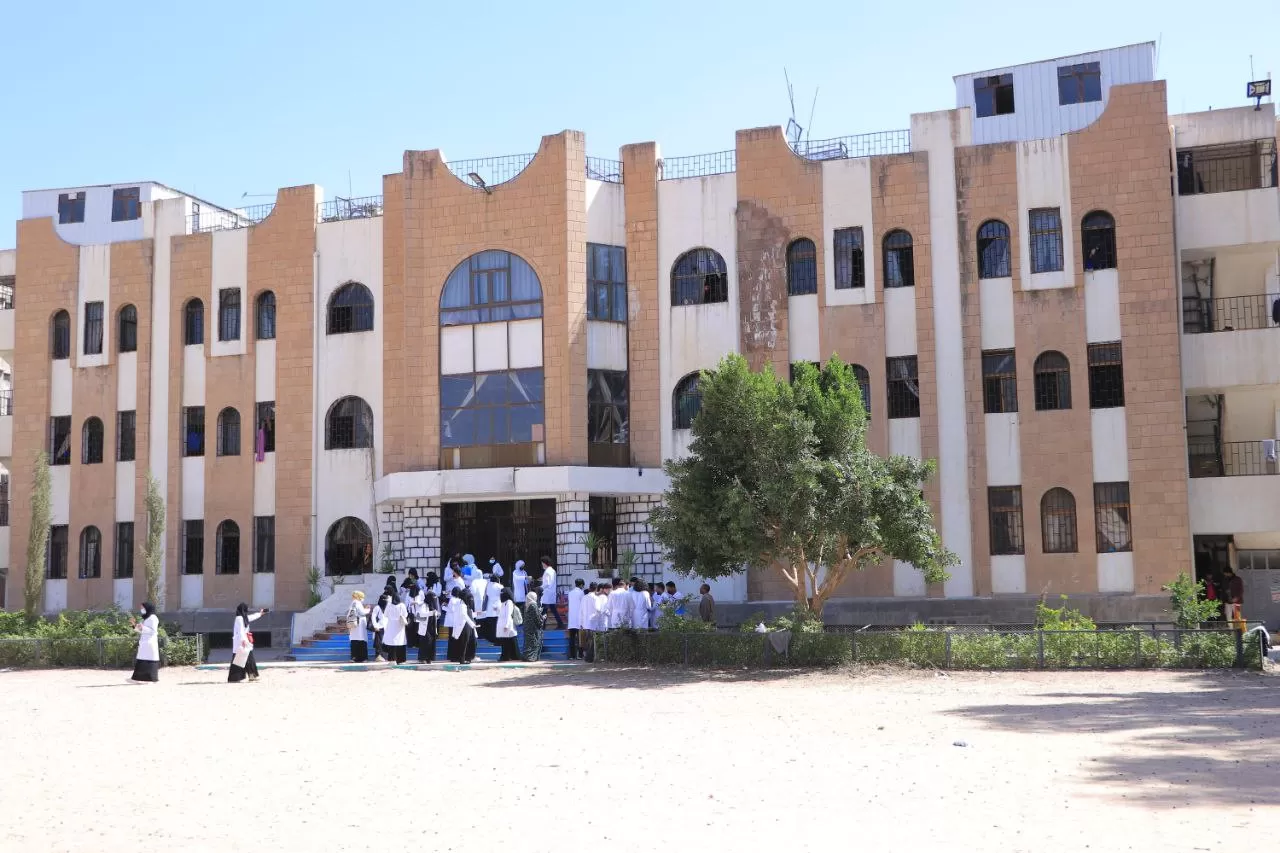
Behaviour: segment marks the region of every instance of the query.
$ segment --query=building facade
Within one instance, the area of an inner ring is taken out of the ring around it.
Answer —
[[[1151,43],[957,77],[957,109],[913,115],[909,130],[790,143],[778,127],[738,131],[733,150],[667,159],[654,142],[623,146],[616,160],[590,157],[581,132],[544,136],[535,154],[448,162],[440,151],[409,151],[376,198],[324,200],[318,186],[284,188],[264,209],[223,209],[153,183],[26,193],[16,250],[0,254],[14,297],[0,312],[0,359],[11,365],[19,404],[0,419],[0,459],[10,472],[8,605],[20,607],[35,455],[49,453],[52,511],[45,608],[132,606],[143,596],[147,477],[156,479],[166,502],[165,610],[220,619],[240,601],[297,613],[340,578],[389,568],[436,570],[453,550],[505,563],[553,556],[564,580],[594,564],[626,562],[647,578],[665,573],[647,522],[666,485],[661,462],[686,452],[698,406],[697,376],[732,351],[779,371],[839,354],[863,381],[873,451],[938,459],[938,475],[925,486],[945,542],[961,559],[946,583],[928,587],[912,566],[890,562],[849,579],[828,611],[838,620],[1024,619],[1042,595],[1070,594],[1101,619],[1156,618],[1166,601],[1159,589],[1180,571],[1259,566],[1258,591],[1280,571],[1280,478],[1274,477],[1280,403],[1277,254],[1280,238],[1273,106],[1170,117]],[[718,601],[751,609],[792,598],[776,576],[753,572],[714,583]]]

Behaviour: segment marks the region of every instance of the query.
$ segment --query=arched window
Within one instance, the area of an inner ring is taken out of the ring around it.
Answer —
[[[1092,211],[1084,217],[1081,224],[1084,269],[1087,271],[1116,268],[1116,252],[1115,225],[1113,217],[1105,211]]]
[[[671,276],[671,305],[678,306],[728,302],[728,283],[727,268],[723,257],[716,251],[705,248],[697,248],[680,255],[673,266]]]
[[[853,374],[860,388],[864,410],[868,418],[871,416],[871,396],[870,379],[868,370],[861,365],[855,364],[852,367]]]
[[[261,292],[257,297],[255,305],[255,319],[256,339],[261,340],[273,340],[276,336],[276,303],[274,293],[270,290]]]
[[[204,319],[203,302],[198,298],[193,298],[187,302],[184,308],[184,345],[202,345],[204,341]]]
[[[137,352],[137,310],[133,304],[125,304],[118,313],[118,349],[120,353]]]
[[[90,417],[85,420],[82,430],[82,464],[99,464],[103,462],[104,444],[104,429],[103,422],[98,417]]]
[[[1077,553],[1076,503],[1070,491],[1060,487],[1055,487],[1046,492],[1042,498],[1041,506],[1042,543],[1044,553]]]
[[[1068,410],[1072,408],[1071,395],[1070,368],[1068,359],[1058,351],[1046,351],[1038,356],[1034,364],[1034,389],[1036,411]]]
[[[440,309],[441,326],[485,323],[542,317],[542,289],[537,275],[529,264],[517,255],[501,250],[487,250],[470,256],[455,268],[446,280],[441,296]]]
[[[370,407],[362,398],[352,396],[339,399],[330,408],[326,417],[325,449],[347,449],[370,448],[373,443],[373,415]]]
[[[327,318],[327,334],[331,335],[369,331],[373,330],[374,320],[374,303],[372,295],[367,287],[357,282],[348,282],[336,290],[329,299]]]
[[[362,520],[352,517],[344,517],[335,522],[328,530],[325,541],[325,575],[349,575],[366,573],[372,570],[372,540],[369,527]]]
[[[101,574],[101,532],[94,526],[86,526],[82,531],[80,538],[79,561],[79,577],[83,579],[99,578]]]
[[[55,360],[69,359],[70,351],[70,318],[68,312],[64,310],[60,310],[51,317],[50,332],[51,357]]]
[[[217,425],[217,437],[216,452],[217,456],[240,456],[241,436],[241,421],[239,411],[232,407],[226,407],[219,413]]]
[[[817,294],[817,279],[816,252],[814,242],[807,238],[800,238],[793,241],[787,248],[787,275],[789,296]]]
[[[913,242],[910,233],[901,229],[895,229],[886,234],[883,240],[885,288],[908,287],[914,286]]]
[[[673,396],[673,429],[690,429],[702,405],[702,399],[699,387],[699,373],[691,373],[684,377],[677,383]]]
[[[977,248],[980,279],[1011,277],[1010,232],[1008,227],[1004,222],[997,220],[989,220],[981,225],[977,233]]]
[[[225,520],[219,524],[216,531],[215,546],[215,573],[220,574],[238,574],[240,570],[240,533],[237,523],[231,520]]]

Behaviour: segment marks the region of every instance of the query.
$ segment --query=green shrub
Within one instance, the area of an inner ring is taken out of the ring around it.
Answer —
[[[139,638],[130,621],[132,614],[113,608],[106,611],[66,611],[28,623],[21,613],[0,613],[0,667],[99,667],[120,668],[133,667]],[[161,624],[159,635],[162,661],[168,665],[193,665],[197,663],[197,645],[207,657],[207,643],[197,644],[195,636],[182,636],[175,626]]]

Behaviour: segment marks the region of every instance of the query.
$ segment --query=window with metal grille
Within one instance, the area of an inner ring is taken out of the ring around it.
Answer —
[[[682,306],[728,302],[728,283],[727,268],[723,258],[719,253],[707,248],[698,248],[689,251],[680,256],[673,266],[671,277],[671,300],[673,306]]]
[[[344,517],[333,523],[326,534],[325,545],[325,573],[330,576],[361,574],[372,570],[372,540],[369,526],[363,521],[354,517]]]
[[[699,373],[691,373],[682,378],[677,384],[673,394],[673,429],[691,429],[692,425],[702,406],[702,398],[699,386]]]
[[[597,536],[597,542],[594,552],[588,556],[593,564],[600,567],[612,567],[616,564],[617,550],[617,497],[592,495],[589,499],[589,530]]]
[[[1011,114],[1015,112],[1014,88],[1012,74],[1001,74],[975,78],[973,82],[977,118]]]
[[[230,341],[239,340],[240,336],[241,314],[241,297],[239,288],[225,288],[219,290],[219,318],[218,327],[219,341]]]
[[[327,316],[327,334],[333,335],[369,331],[373,330],[374,314],[374,303],[372,295],[367,287],[357,282],[349,282],[334,292],[329,301]]]
[[[16,276],[8,275],[10,276],[0,275],[0,310],[9,310],[15,308],[15,298]]]
[[[104,429],[102,421],[96,417],[91,417],[86,419],[82,427],[82,464],[99,464],[103,462],[104,448]]]
[[[136,411],[129,410],[117,412],[117,446],[116,461],[122,462],[135,461],[136,449]]]
[[[864,411],[868,418],[871,416],[871,386],[869,373],[866,368],[861,365],[855,364],[852,367],[853,374],[860,388]]]
[[[918,383],[918,360],[916,356],[906,356],[886,359],[886,368],[888,408],[887,416],[891,419],[906,418],[915,418],[920,416],[919,388]]]
[[[79,546],[79,563],[78,576],[82,579],[92,579],[101,577],[101,533],[95,526],[88,526],[82,529]]]
[[[890,288],[914,286],[913,240],[909,232],[898,228],[886,234],[883,240],[883,251],[885,287]]]
[[[1018,411],[1015,355],[1013,350],[985,351],[982,356],[984,399],[984,413],[1014,413]]]
[[[1100,62],[1092,62],[1058,67],[1058,88],[1060,105],[1066,105],[1102,101]]]
[[[127,304],[118,311],[118,348],[120,353],[137,352],[137,311],[135,305]]]
[[[83,223],[85,214],[86,193],[82,191],[77,193],[63,193],[58,196],[58,210],[59,224],[70,224]]]
[[[259,455],[275,452],[275,401],[266,401],[256,403],[256,420],[255,453]]]
[[[119,579],[133,578],[134,568],[134,522],[116,522],[115,529],[113,577]]]
[[[1110,342],[1087,345],[1090,395],[1090,407],[1094,409],[1120,407],[1125,405],[1123,366],[1122,361],[1122,346],[1120,342]]]
[[[1104,211],[1095,211],[1086,215],[1082,221],[1083,264],[1086,271],[1116,268],[1117,264],[1116,251],[1115,225],[1113,217]]]
[[[204,455],[205,439],[205,411],[203,406],[193,406],[184,408],[183,425],[183,455],[187,457],[199,457]]]
[[[1020,485],[1006,487],[989,487],[988,494],[990,540],[990,554],[995,555],[1020,555],[1025,553],[1022,494]]]
[[[1028,211],[1029,231],[1029,246],[1031,258],[1031,273],[1037,273],[1059,271],[1063,270],[1063,245],[1060,212],[1058,208],[1041,208]]]
[[[1076,529],[1076,507],[1073,495],[1067,489],[1056,487],[1044,493],[1041,503],[1042,543],[1044,553],[1074,553],[1078,551]]]
[[[112,222],[139,220],[141,215],[140,196],[140,188],[136,187],[113,189],[112,208]]]
[[[977,248],[980,279],[1003,278],[1011,276],[1010,230],[1004,222],[997,220],[989,220],[981,225],[977,233]]]
[[[275,573],[275,516],[256,516],[254,520],[253,561],[253,573]]]
[[[518,445],[545,441],[544,373],[541,368],[446,376],[441,376],[441,446],[446,448]]]
[[[188,301],[184,307],[184,345],[202,345],[204,341],[204,331],[203,304],[200,299],[196,298]]]
[[[1128,482],[1094,483],[1095,524],[1097,553],[1127,552],[1132,551],[1131,511]]]
[[[69,547],[69,529],[67,525],[51,525],[49,529],[49,535],[46,553],[46,575],[47,579],[61,580],[66,579]]]
[[[833,233],[833,255],[835,270],[835,289],[865,288],[865,262],[863,240],[863,231],[861,227],[837,228]]]
[[[440,322],[441,326],[487,323],[542,317],[542,289],[537,274],[527,262],[515,254],[500,250],[488,250],[471,255],[451,272],[442,289],[440,300]]]
[[[203,543],[204,523],[202,519],[183,520],[182,533],[182,574],[193,575],[203,574]]]
[[[588,369],[587,387],[588,419],[588,439],[592,444],[629,444],[629,412],[628,375],[626,371],[617,371]]]
[[[274,340],[276,336],[276,303],[274,293],[268,290],[260,293],[256,299],[255,306],[255,314],[256,336],[258,340]]]
[[[239,574],[240,568],[240,535],[238,526],[234,521],[225,520],[218,525],[215,536],[215,573],[224,575],[231,574]]]
[[[70,465],[71,455],[70,445],[71,431],[71,416],[55,416],[49,418],[49,445],[48,449],[50,465],[56,466],[65,465]]]
[[[789,296],[817,294],[817,277],[816,250],[813,241],[807,238],[800,238],[793,241],[787,248],[787,275]]]
[[[1037,411],[1067,410],[1072,408],[1071,394],[1070,367],[1068,359],[1060,352],[1048,351],[1039,355],[1034,364],[1035,405]]]
[[[372,447],[373,425],[373,415],[370,407],[362,398],[352,396],[339,399],[330,407],[326,417],[326,449],[355,449]]]
[[[627,323],[627,298],[626,255],[624,247],[587,243],[588,265],[588,319]]]
[[[217,431],[216,456],[240,456],[241,434],[240,414],[234,407],[226,407],[218,414]]]
[[[50,335],[51,358],[55,360],[70,359],[70,315],[64,310],[60,310],[51,317]]]
[[[83,347],[84,354],[89,355],[101,354],[103,350],[104,322],[104,306],[102,301],[85,302],[85,319],[84,324]]]

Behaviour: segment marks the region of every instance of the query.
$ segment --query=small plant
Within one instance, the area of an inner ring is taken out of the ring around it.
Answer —
[[[323,600],[320,587],[321,587],[322,577],[318,568],[314,566],[309,570],[306,579],[308,590],[308,609],[317,605]]]
[[[1178,627],[1188,629],[1199,628],[1201,624],[1216,619],[1219,609],[1219,602],[1204,599],[1205,586],[1203,582],[1195,581],[1183,571],[1170,583],[1161,588],[1170,594],[1171,607],[1175,615],[1175,621]]]
[[[396,570],[395,562],[390,543],[384,543],[381,555],[381,566],[383,574],[394,574]]]
[[[634,550],[628,549],[622,553],[618,560],[617,567],[618,576],[622,578],[625,582],[629,582],[633,574],[637,556]]]

